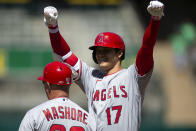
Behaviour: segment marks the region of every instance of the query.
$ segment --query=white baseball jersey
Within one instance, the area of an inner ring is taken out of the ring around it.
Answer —
[[[99,70],[89,67],[86,63],[77,61],[80,66],[80,78],[78,82],[79,85],[83,84],[82,85],[88,98],[89,117],[94,117],[91,119],[95,119],[96,123],[96,130],[99,131],[138,131],[140,127],[141,109],[143,99],[144,95],[144,91],[151,76],[152,70],[145,75],[141,77],[138,73],[135,64],[131,65],[128,69],[123,69],[115,73],[105,76],[105,74]]]
[[[67,98],[63,97],[50,100],[49,100],[33,108],[27,112],[22,121],[19,128],[19,131],[68,131],[88,131],[92,129],[88,126],[88,113],[83,109],[73,102]]]
[[[70,48],[64,39],[60,34],[57,27],[54,29],[49,29],[51,43],[54,53],[60,56],[60,61],[67,63],[72,66],[76,76],[76,78],[74,74],[74,80],[78,80],[76,82],[85,92],[88,99],[89,117],[92,120],[88,123],[91,125],[94,121],[96,122],[96,126],[95,126],[98,131],[138,131],[140,127],[141,112],[141,108],[145,89],[148,83],[152,73],[152,70],[146,73],[152,67],[153,63],[153,48],[155,44],[158,33],[158,29],[160,21],[155,20],[151,19],[150,23],[144,34],[143,38],[143,42],[141,47],[137,55],[136,60],[141,77],[138,72],[135,64],[131,65],[127,69],[123,69],[115,73],[106,76],[102,71],[90,67],[85,63],[81,61],[71,52]]]

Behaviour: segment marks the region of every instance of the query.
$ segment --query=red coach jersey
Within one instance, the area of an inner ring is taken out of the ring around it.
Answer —
[[[63,98],[58,98],[50,100],[39,105],[33,108],[27,112],[22,121],[19,128],[19,131],[58,131],[56,130],[63,131],[88,131],[92,129],[88,126],[88,113],[83,109],[73,102],[67,98],[61,97]]]

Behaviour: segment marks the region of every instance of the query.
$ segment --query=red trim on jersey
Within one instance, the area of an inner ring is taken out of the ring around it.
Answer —
[[[61,97],[57,97],[54,99],[61,98],[66,98],[64,99],[69,100],[69,96],[59,96]]]
[[[136,65],[138,72],[138,74],[142,76],[151,70],[153,66],[154,61],[153,60],[153,49],[156,42],[157,34],[158,36],[158,31],[160,23],[160,21],[159,20],[155,20],[151,19],[150,22],[150,23],[144,34],[143,38],[143,42],[141,47],[137,55],[136,60]]]
[[[73,66],[77,63],[78,59],[72,52],[72,55],[65,60],[63,61],[65,62],[72,66]]]
[[[56,27],[48,26],[49,29],[54,29],[58,28],[58,25],[54,26]]]
[[[123,68],[121,68],[121,69],[115,72],[110,74],[106,74],[105,76],[113,75],[114,74],[121,71]]]

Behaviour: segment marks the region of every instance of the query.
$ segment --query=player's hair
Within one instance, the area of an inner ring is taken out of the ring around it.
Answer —
[[[52,89],[59,90],[57,89],[62,90],[67,89],[67,88],[71,86],[69,85],[63,85],[51,84],[50,82],[50,87],[51,85]]]
[[[117,48],[111,48],[114,49],[116,53],[120,51],[124,52],[123,53],[123,54],[120,59],[120,62],[123,62],[121,61],[125,59],[125,51],[122,50]],[[96,57],[96,49],[94,49],[92,53],[93,59],[96,64],[98,64]]]
[[[67,91],[69,89],[70,85],[59,85],[50,83],[43,81],[41,82],[45,85],[45,84],[49,84],[49,86],[50,86],[52,90],[60,90]],[[44,86],[46,88],[48,88],[48,86]]]

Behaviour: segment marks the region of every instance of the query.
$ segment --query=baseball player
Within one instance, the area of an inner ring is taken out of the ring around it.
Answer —
[[[137,131],[140,129],[141,113],[141,108],[145,90],[153,71],[153,51],[158,33],[158,30],[161,18],[163,15],[163,4],[158,1],[151,1],[147,9],[151,16],[150,23],[144,34],[143,38],[143,42],[139,50],[137,55],[136,60],[133,65],[131,65],[126,69],[121,68],[121,63],[125,56],[125,46],[124,42],[121,37],[117,34],[112,32],[102,32],[96,37],[94,45],[88,48],[93,51],[92,56],[95,63],[99,65],[100,69],[96,69],[87,65],[71,52],[70,48],[64,39],[61,35],[59,31],[57,19],[58,15],[56,8],[51,6],[44,8],[44,20],[49,30],[49,34],[52,48],[54,53],[60,57],[59,61],[63,61],[71,65],[78,74],[78,77],[76,78],[76,82],[84,91],[88,99],[89,116],[96,121],[96,131]]]
[[[83,109],[69,99],[69,90],[70,86],[72,83],[72,71],[67,65],[57,61],[55,61],[46,65],[43,72],[43,76],[38,77],[38,80],[42,80],[46,94],[49,100],[33,108],[27,112],[22,121],[19,128],[19,131],[73,131],[88,131],[92,129],[87,125],[88,121],[88,113]]]

